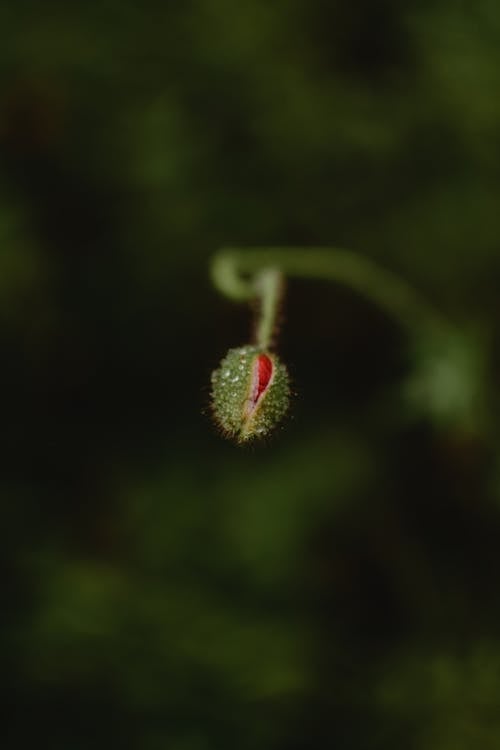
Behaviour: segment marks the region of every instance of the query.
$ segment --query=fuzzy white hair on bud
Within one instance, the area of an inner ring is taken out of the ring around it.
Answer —
[[[286,368],[275,354],[255,346],[247,346],[230,349],[217,369],[212,373],[212,408],[215,419],[225,436],[242,443],[266,436],[274,429],[284,416],[288,409],[290,398],[289,376]]]

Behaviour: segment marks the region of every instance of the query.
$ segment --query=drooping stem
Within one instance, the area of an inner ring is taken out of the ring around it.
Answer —
[[[222,251],[214,257],[212,265],[212,278],[216,287],[232,300],[245,301],[256,300],[258,306],[255,330],[255,344],[261,349],[269,349],[272,345],[277,316],[284,283],[282,269],[276,264],[268,263],[264,257],[263,262],[250,269],[240,266],[239,253]]]
[[[237,300],[249,300],[255,298],[260,302],[261,315],[257,327],[259,341],[264,344],[269,343],[274,326],[280,285],[280,275],[329,280],[349,286],[375,303],[396,319],[401,324],[413,330],[427,328],[444,332],[450,329],[449,322],[408,284],[394,273],[380,268],[370,259],[350,251],[333,248],[301,248],[284,247],[272,248],[225,249],[215,255],[212,265],[212,278],[216,287],[229,298]]]
[[[272,268],[265,268],[256,275],[254,285],[259,297],[259,306],[255,334],[255,342],[258,347],[265,350],[271,348],[273,341],[273,337],[283,285],[283,277],[279,270]]]

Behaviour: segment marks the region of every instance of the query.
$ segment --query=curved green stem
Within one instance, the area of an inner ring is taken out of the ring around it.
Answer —
[[[270,319],[276,314],[277,286],[276,275],[282,274],[297,277],[329,280],[347,285],[374,302],[402,324],[412,329],[425,327],[445,331],[450,329],[449,322],[408,284],[394,273],[380,268],[370,259],[350,251],[334,248],[303,248],[283,247],[275,248],[224,249],[215,255],[212,265],[212,278],[216,287],[229,298],[236,300],[258,299],[261,305],[262,317],[257,328],[264,341],[269,341],[274,324]],[[264,275],[273,273],[275,281],[263,284]]]
[[[274,268],[264,268],[255,278],[254,286],[258,294],[260,302],[260,309],[259,307],[255,336],[257,346],[265,350],[271,348],[273,341],[273,336],[276,325],[276,321],[283,288],[283,277],[281,272]]]

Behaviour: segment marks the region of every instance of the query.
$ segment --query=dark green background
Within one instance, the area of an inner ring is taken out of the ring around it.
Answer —
[[[496,750],[500,745],[500,472],[497,415],[500,201],[500,6],[497,1],[295,0],[185,0],[181,2],[16,2],[0,5],[0,81],[1,621],[2,748],[119,748],[147,750],[302,750],[315,749]],[[366,255],[407,279],[465,332],[457,347],[429,353],[423,340],[416,349],[396,323],[347,288],[296,280],[289,283],[280,346],[297,391],[289,421],[266,446],[242,450],[222,441],[209,421],[209,375],[227,349],[249,340],[250,314],[220,297],[209,285],[208,260],[220,245],[342,245]]]

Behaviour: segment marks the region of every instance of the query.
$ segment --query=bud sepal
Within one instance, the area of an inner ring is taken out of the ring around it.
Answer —
[[[286,368],[275,353],[251,345],[230,349],[218,368],[212,375],[212,408],[215,419],[225,436],[242,443],[263,437],[270,433],[283,418],[288,409],[290,398],[290,379]]]

